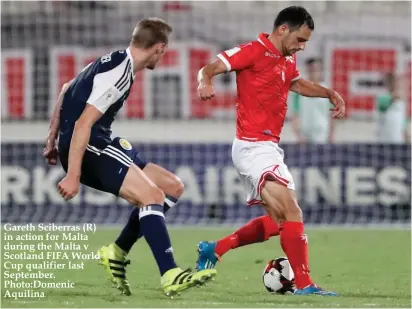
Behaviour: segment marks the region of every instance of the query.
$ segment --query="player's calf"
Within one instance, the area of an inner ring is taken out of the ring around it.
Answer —
[[[139,215],[142,210],[138,208],[132,209],[132,211],[127,222],[114,243],[103,247],[98,251],[101,256],[101,263],[108,273],[111,280],[114,284],[123,294],[130,295],[130,286],[126,278],[126,273],[125,268],[120,268],[112,265],[115,263],[122,265],[132,247],[143,234],[140,224],[140,217]],[[144,168],[143,171],[150,180],[152,180],[157,187],[166,193],[165,196],[163,206],[163,213],[165,213],[177,203],[177,200],[183,193],[184,186],[180,179],[161,167],[152,163],[148,163]],[[119,278],[119,269],[123,272],[121,278]],[[159,192],[152,192],[151,194],[155,195]],[[110,259],[103,257],[105,256],[111,256]]]
[[[165,196],[163,205],[165,213],[177,203],[184,190],[184,186],[181,180],[177,176],[158,165],[151,163],[147,163],[143,168],[144,174],[160,189],[164,192]],[[132,247],[143,235],[140,228],[139,209],[135,208],[131,213],[127,222],[115,242],[116,245],[121,248],[124,252],[129,253]]]
[[[169,277],[169,274],[181,272],[174,259],[173,250],[165,222],[163,202],[165,198],[163,191],[159,188],[136,166],[132,165],[127,174],[119,194],[130,202],[145,206],[140,207],[139,214],[140,230],[150,247],[156,261],[162,278]],[[183,284],[185,288],[193,285],[187,282]],[[175,284],[179,285],[179,289],[182,287],[180,281]]]
[[[307,236],[304,232],[304,227],[301,208],[298,205],[295,192],[280,184],[269,180],[264,186],[261,195],[265,202],[269,215],[280,213],[280,220],[278,219],[281,223],[279,228],[280,232],[280,238],[281,246],[288,258],[295,275],[295,279],[297,290],[295,295],[306,295],[311,294],[315,295],[336,296],[336,293],[323,290],[314,284],[309,274],[308,240]]]
[[[231,250],[244,246],[265,241],[274,236],[279,235],[279,229],[278,225],[270,216],[266,215],[253,219],[234,232],[222,238],[216,242],[211,242],[203,241],[198,244],[198,258],[196,262],[196,268],[199,270],[211,268],[214,268],[218,260],[220,260],[222,256]]]
[[[309,275],[308,256],[308,245],[307,236],[304,232],[304,225],[302,219],[302,213],[297,203],[295,193],[286,187],[278,183],[271,181],[267,181],[261,191],[261,195],[265,202],[267,208],[269,208],[268,214],[271,216],[275,214],[280,213],[282,223],[279,228],[280,232],[280,242],[283,249],[289,260],[295,275],[297,289],[302,289],[314,283]]]

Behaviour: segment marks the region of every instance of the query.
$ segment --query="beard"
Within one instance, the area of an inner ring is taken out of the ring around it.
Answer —
[[[156,64],[148,64],[146,67],[146,69],[153,70],[155,69]]]

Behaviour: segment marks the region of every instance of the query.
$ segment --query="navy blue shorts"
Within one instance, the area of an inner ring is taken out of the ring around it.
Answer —
[[[83,158],[80,182],[85,185],[101,191],[111,193],[118,196],[122,184],[130,166],[133,163],[142,169],[147,165],[146,161],[140,157],[138,152],[127,140],[117,137],[110,144],[105,140],[101,139],[90,141],[87,147]],[[59,157],[63,168],[67,173],[69,150],[63,147],[59,147]]]

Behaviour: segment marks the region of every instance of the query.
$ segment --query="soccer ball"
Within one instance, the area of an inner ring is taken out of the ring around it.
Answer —
[[[287,258],[283,257],[269,261],[264,270],[263,275],[263,282],[265,287],[268,291],[272,293],[283,294],[293,294],[296,289],[295,284],[294,274],[292,269]]]

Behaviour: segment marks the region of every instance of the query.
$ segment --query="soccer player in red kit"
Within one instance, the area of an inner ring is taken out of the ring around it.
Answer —
[[[308,243],[303,224],[302,213],[297,201],[294,181],[284,161],[284,152],[279,146],[280,135],[286,115],[288,91],[294,91],[303,96],[328,98],[334,106],[331,110],[333,118],[339,118],[345,115],[345,103],[337,92],[301,78],[296,65],[296,52],[304,50],[314,28],[313,19],[304,7],[292,6],[280,11],[275,20],[272,34],[261,33],[256,40],[233,48],[220,53],[216,61],[203,67],[198,73],[198,97],[202,100],[207,100],[215,96],[211,78],[219,74],[236,71],[237,93],[236,111],[237,115],[237,129],[232,148],[232,159],[246,192],[248,205],[262,205],[266,210],[269,217],[258,218],[225,239],[222,239],[218,245],[214,242],[201,242],[198,247],[199,254],[197,269],[213,268],[219,257],[218,251],[228,251],[223,247],[233,241],[234,247],[246,244],[239,243],[239,237],[246,237],[246,243],[259,242],[279,233],[282,248],[288,258],[295,275],[296,291],[297,295],[310,294],[336,296],[336,293],[326,291],[314,284],[309,273],[308,258]],[[249,237],[256,232],[254,240]]]

